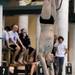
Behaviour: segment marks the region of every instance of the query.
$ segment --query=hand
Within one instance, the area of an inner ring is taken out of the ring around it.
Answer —
[[[22,46],[22,48],[26,50],[25,46]]]
[[[66,55],[68,53],[66,52],[63,54]]]
[[[19,45],[15,45],[17,46],[16,49],[19,50],[20,50],[20,46]]]

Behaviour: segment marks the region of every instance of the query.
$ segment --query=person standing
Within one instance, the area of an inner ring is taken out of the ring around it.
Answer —
[[[58,39],[58,43],[55,43],[55,47],[57,47],[57,49],[55,55],[55,62],[56,66],[55,64],[56,68],[55,69],[56,75],[62,75],[63,67],[64,59],[66,52],[67,54],[67,49],[65,44],[64,43],[64,38],[61,36],[59,36]]]
[[[58,39],[57,35],[54,35],[54,41],[53,45],[52,53],[55,57],[55,54],[57,49],[58,48],[54,46],[58,41]]]
[[[55,59],[55,55],[57,50],[57,46],[56,48],[55,44],[58,43],[58,39],[57,35],[54,35],[54,41],[53,46],[52,53],[54,56],[53,69],[54,67],[54,75],[56,75],[56,66]]]

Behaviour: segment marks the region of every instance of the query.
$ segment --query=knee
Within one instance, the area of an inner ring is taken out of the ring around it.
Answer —
[[[19,47],[20,46],[16,47],[16,50],[20,51],[22,49]]]

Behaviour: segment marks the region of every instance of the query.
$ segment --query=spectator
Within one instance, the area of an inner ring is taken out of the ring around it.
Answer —
[[[56,68],[55,69],[56,75],[62,75],[62,72],[64,60],[65,55],[67,51],[67,49],[64,43],[64,38],[61,36],[59,36],[58,39],[58,43],[55,44],[55,47],[57,47],[57,50],[55,54],[55,62],[56,66],[55,64]]]
[[[8,31],[10,31],[10,27],[8,26],[6,26],[3,30],[3,48],[9,47],[9,40]]]
[[[20,32],[19,36],[23,44],[26,48],[27,50],[30,45],[31,44],[30,39],[26,32],[24,28],[22,29],[21,30],[21,34]]]
[[[57,35],[54,35],[54,41],[53,46],[52,53],[54,56],[53,69],[54,67],[54,75],[56,75],[56,67],[55,60],[55,56],[57,49],[57,47],[55,47],[55,44],[58,43],[58,39]]]
[[[18,31],[18,27],[15,23],[12,27],[12,29],[9,33],[9,37],[10,47],[11,47],[16,50],[15,51],[15,52],[13,56],[12,62],[15,63],[17,62],[15,60],[17,56],[21,49],[21,48],[18,43],[20,43],[20,45],[21,45],[23,50],[25,50],[26,49],[22,43],[17,32]]]
[[[30,47],[29,46],[29,50],[28,55],[29,55],[28,59],[28,63],[32,64],[31,65],[30,75],[35,75],[36,73],[36,69],[37,65],[36,60],[36,50],[34,48]]]
[[[19,37],[23,44],[26,48],[25,56],[22,56],[25,54],[23,52],[20,56],[21,60],[18,61],[22,64],[25,64],[27,62],[24,60],[25,58],[26,55],[27,56],[28,49],[30,46],[30,39],[27,34],[26,30],[23,28],[22,28],[20,33],[19,36]]]
[[[54,41],[53,45],[52,53],[55,57],[55,54],[57,49],[58,48],[54,46],[56,42],[57,43],[58,42],[58,38],[57,35],[54,35]]]

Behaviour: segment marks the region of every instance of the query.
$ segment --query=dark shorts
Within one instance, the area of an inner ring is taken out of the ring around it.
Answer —
[[[54,17],[52,16],[51,15],[49,19],[43,19],[41,15],[40,17],[40,23],[45,24],[54,24]]]
[[[13,44],[9,46],[15,50],[17,46]]]

